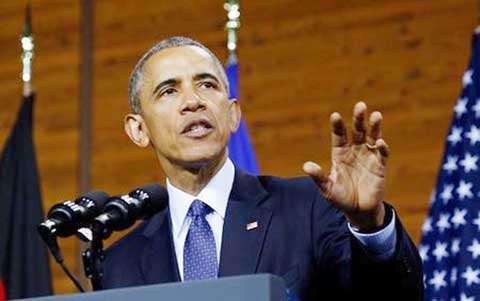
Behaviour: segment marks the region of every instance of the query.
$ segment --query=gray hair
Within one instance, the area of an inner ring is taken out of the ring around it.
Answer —
[[[229,93],[229,83],[223,66],[217,57],[205,46],[199,42],[187,37],[175,36],[160,41],[146,52],[137,63],[130,76],[128,89],[130,106],[133,112],[137,114],[141,113],[141,109],[139,93],[143,84],[143,67],[147,60],[153,55],[165,49],[174,47],[185,46],[194,46],[204,50],[212,57],[215,65],[219,70],[221,78],[220,79],[225,86],[228,95]]]

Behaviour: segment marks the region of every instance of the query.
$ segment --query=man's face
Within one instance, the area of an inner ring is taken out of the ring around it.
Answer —
[[[149,139],[153,144],[161,162],[166,160],[172,163],[188,167],[198,167],[213,160],[226,156],[226,147],[230,134],[237,129],[240,117],[240,111],[238,105],[235,101],[229,101],[225,85],[221,81],[220,73],[211,56],[201,48],[193,46],[182,46],[165,49],[155,54],[146,61],[143,70],[143,85],[139,94],[140,98],[143,119],[145,123]]]

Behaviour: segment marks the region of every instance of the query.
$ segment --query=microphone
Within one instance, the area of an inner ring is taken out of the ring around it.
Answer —
[[[109,197],[105,192],[99,191],[94,191],[86,194],[73,201],[66,201],[62,203],[54,205],[49,211],[47,215],[47,220],[38,225],[37,229],[40,235],[44,240],[48,237],[54,236],[67,237],[76,233],[77,229],[87,226],[91,220],[102,212],[101,209]]]
[[[126,229],[134,224],[135,220],[146,218],[166,208],[168,204],[168,193],[165,188],[158,184],[149,184],[136,189],[125,195],[113,197],[107,200],[104,206],[103,213],[94,219],[94,227],[100,230],[104,238],[109,237],[112,231],[118,231]]]
[[[64,259],[57,241],[58,236],[66,237],[76,233],[77,229],[88,226],[90,221],[96,216],[101,213],[101,209],[104,203],[110,197],[104,192],[98,191],[94,191],[86,194],[73,201],[66,201],[62,203],[54,205],[49,211],[47,215],[47,220],[37,226],[37,229],[41,237],[46,244],[55,260],[80,291],[84,293],[84,290],[78,281],[69,271],[64,263]]]

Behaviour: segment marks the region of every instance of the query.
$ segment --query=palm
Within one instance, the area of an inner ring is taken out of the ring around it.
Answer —
[[[348,145],[341,147],[334,147],[332,150],[332,167],[329,177],[332,181],[332,185],[330,189],[329,199],[345,212],[366,211],[372,210],[384,197],[385,175],[385,167],[381,162],[376,153],[372,151],[365,145],[357,146]]]
[[[370,117],[370,131],[367,136],[365,123],[366,105],[361,102],[355,105],[354,112],[354,123],[351,142],[348,141],[345,125],[340,114],[336,113],[331,114],[332,132],[332,165],[330,173],[326,176],[319,165],[312,162],[305,163],[304,170],[312,177],[327,200],[344,212],[349,220],[367,227],[378,224],[383,218],[384,210],[383,203],[385,187],[385,176],[386,162],[388,155],[388,147],[381,137],[381,125],[382,117],[379,112],[372,113]]]

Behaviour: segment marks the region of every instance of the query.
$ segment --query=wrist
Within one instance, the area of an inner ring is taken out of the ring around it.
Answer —
[[[382,201],[381,204],[373,210],[365,212],[360,212],[345,214],[347,220],[353,228],[360,232],[367,233],[372,233],[380,230],[386,226],[391,219],[392,214],[390,211],[390,218],[388,218],[388,214],[385,209],[385,205]]]

